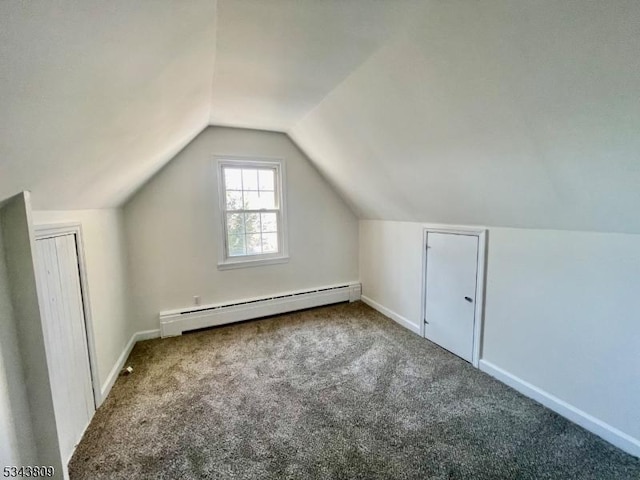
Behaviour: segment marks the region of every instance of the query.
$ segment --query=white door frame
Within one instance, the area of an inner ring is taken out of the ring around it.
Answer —
[[[85,260],[82,227],[80,223],[61,223],[57,224],[36,225],[34,228],[36,240],[68,235],[75,235],[76,244],[79,267],[81,293],[83,306],[85,329],[85,335],[86,333],[92,387],[95,409],[99,408],[101,401],[101,390],[98,375],[98,367],[95,344],[95,338],[91,310]]]
[[[422,291],[421,317],[420,328],[420,335],[425,338],[426,300],[427,258],[427,237],[428,233],[440,233],[473,236],[478,237],[477,275],[475,298],[474,325],[473,340],[472,363],[474,367],[479,368],[479,364],[482,346],[482,337],[484,318],[485,284],[486,246],[487,229],[483,227],[433,226],[435,227],[426,227],[423,232],[423,236]]]

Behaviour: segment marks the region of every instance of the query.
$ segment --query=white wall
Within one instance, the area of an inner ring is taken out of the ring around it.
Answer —
[[[100,210],[54,211],[33,211],[34,224],[45,225],[60,223],[80,223],[82,227],[88,286],[95,340],[100,385],[104,387],[110,373],[131,337],[136,330],[128,315],[128,300],[126,269],[126,254],[124,246],[124,234],[122,209],[104,209]]]
[[[640,235],[524,229],[489,228],[485,316],[482,358],[500,368],[636,439],[640,439],[640,413],[637,407],[640,402],[640,308],[636,302],[640,283]],[[419,327],[421,319],[423,224],[417,223],[362,220],[360,224],[360,259],[363,294]]]
[[[640,308],[637,302],[640,279],[640,235],[506,229],[490,229],[486,313],[483,355],[484,359],[545,390],[640,440]]]
[[[36,456],[23,369],[18,346],[18,340],[7,275],[3,242],[2,228],[0,224],[0,467],[7,465],[25,465],[34,464]]]
[[[203,304],[213,303],[358,280],[358,225],[356,217],[312,166],[306,157],[283,133],[212,127],[203,132],[124,206],[131,283],[132,311],[139,330],[158,328],[159,311],[193,305],[193,295],[199,295]],[[214,155],[277,157],[285,159],[286,169],[290,260],[284,264],[221,271],[217,269],[218,243],[222,238],[218,206],[217,173]]]
[[[422,281],[422,263],[423,253],[420,245],[423,233],[423,226],[417,223],[403,222],[360,221],[360,249],[359,253],[360,277],[363,289],[362,294],[365,300],[372,300],[400,317],[395,319],[415,332],[420,332]]]

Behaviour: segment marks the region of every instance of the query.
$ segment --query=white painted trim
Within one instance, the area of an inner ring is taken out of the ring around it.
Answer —
[[[279,314],[347,301],[352,302],[360,298],[361,286],[358,282],[342,285],[314,288],[316,289],[280,293],[265,297],[242,299],[220,304],[206,305],[176,310],[160,312],[159,316],[161,337],[166,337],[180,335],[184,332]]]
[[[474,339],[472,363],[474,367],[479,368],[479,363],[481,358],[482,348],[482,334],[484,321],[486,289],[485,291],[487,247],[487,231],[486,229],[479,232],[478,237],[478,249],[476,281],[475,308]]]
[[[413,323],[406,318],[387,308],[370,298],[362,294],[361,299],[363,302],[394,321],[404,327],[416,334],[420,335],[420,326]]]
[[[628,453],[640,458],[640,440],[634,438],[627,434],[545,391],[526,381],[483,359],[479,364],[480,370],[488,374],[521,393],[598,436]]]
[[[125,346],[121,354],[114,365],[101,389],[100,405],[104,402],[125,364],[132,350],[137,342],[161,337],[160,336],[160,330],[156,329],[151,330],[147,330],[134,333]]]
[[[100,404],[102,404],[108,395],[118,377],[136,342],[136,336],[135,332],[125,346],[121,354],[114,365],[101,389],[101,399]]]
[[[68,470],[68,466],[72,457],[76,450],[80,442],[74,446],[70,454],[63,464],[64,466],[64,476],[65,480],[68,480],[69,478]],[[85,426],[82,432],[79,436],[80,439],[82,439],[88,428],[91,423],[91,421],[85,425]]]
[[[224,270],[284,263],[289,262],[288,231],[287,185],[286,166],[285,158],[255,156],[223,155],[214,155],[216,163],[218,198],[218,209],[220,216],[222,238],[218,243],[218,258],[217,269]],[[224,166],[233,166],[249,168],[253,167],[257,168],[264,167],[274,168],[276,172],[278,208],[275,212],[279,220],[279,229],[278,234],[279,252],[271,254],[250,255],[239,257],[227,257],[227,231],[225,214],[226,210],[225,185],[223,172]]]
[[[160,338],[160,330],[158,329],[154,329],[150,330],[140,331],[135,334],[135,342],[136,342],[153,339]]]
[[[235,261],[230,260],[226,262],[218,263],[217,267],[219,271],[220,270],[228,270],[233,269],[254,267],[259,266],[272,265],[286,263],[289,261],[289,256],[277,256],[279,257],[267,258],[261,258],[241,257],[244,258],[251,258]]]
[[[160,312],[160,316],[167,316],[194,312],[198,312],[204,310],[227,306],[231,304],[243,302],[255,302],[263,300],[269,300],[279,296],[290,296],[314,292],[320,290],[325,290],[349,287],[349,288],[354,289],[359,293],[361,292],[361,284],[357,282],[348,282],[344,284],[337,284],[321,286],[311,289],[303,289],[277,293],[277,294],[239,299],[227,302],[211,304],[205,304],[196,306],[192,306],[169,310],[167,310]]]
[[[84,242],[81,222],[70,222],[66,223],[35,225],[34,227],[36,240],[71,234],[75,236],[79,268],[84,318],[91,378],[95,409],[97,409],[102,401],[98,368],[97,354],[95,340],[95,333],[93,322],[85,255],[84,250]]]
[[[482,330],[484,322],[485,284],[487,242],[487,229],[483,227],[455,226],[437,225],[425,225],[423,232],[422,253],[423,257],[422,268],[421,319],[419,329],[419,333],[422,337],[426,337],[425,325],[426,313],[426,290],[427,268],[427,247],[428,233],[443,233],[476,236],[478,237],[478,249],[477,260],[474,323],[473,348],[472,353],[472,365],[478,369],[480,360],[482,345]]]

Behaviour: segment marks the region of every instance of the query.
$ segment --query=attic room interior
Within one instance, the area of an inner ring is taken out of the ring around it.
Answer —
[[[0,463],[3,478],[140,479],[177,478],[640,479],[640,179],[640,1],[516,0],[152,0],[4,0],[0,5]]]

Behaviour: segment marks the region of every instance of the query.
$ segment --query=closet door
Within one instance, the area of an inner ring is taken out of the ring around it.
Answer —
[[[479,240],[477,236],[471,235],[428,232],[427,238],[425,313],[425,337],[453,353],[470,362],[472,361],[475,324],[475,306],[476,296]]]
[[[75,448],[91,419],[95,410],[85,324],[76,241],[74,233],[47,238],[37,239],[36,244],[38,284],[43,294],[42,317],[46,352],[48,360],[55,415],[63,462],[68,462]]]

